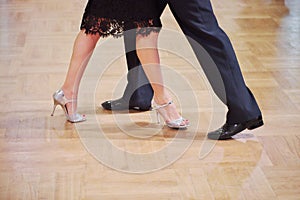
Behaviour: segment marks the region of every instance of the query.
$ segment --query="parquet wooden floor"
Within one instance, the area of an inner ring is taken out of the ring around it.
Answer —
[[[55,117],[50,117],[52,106],[51,94],[61,86],[66,73],[74,38],[77,34],[82,14],[86,1],[56,0],[0,0],[0,152],[0,200],[33,199],[84,199],[89,200],[110,199],[161,199],[195,199],[199,200],[220,199],[267,199],[300,199],[300,14],[300,0],[251,0],[211,1],[220,24],[230,37],[236,51],[246,81],[256,97],[263,113],[265,125],[254,131],[245,131],[237,136],[235,140],[214,142],[206,139],[207,130],[222,125],[225,116],[222,108],[215,123],[211,124],[212,115],[216,111],[205,79],[188,61],[163,48],[173,48],[179,51],[189,46],[183,40],[175,41],[168,38],[168,33],[181,33],[169,9],[165,10],[162,19],[166,33],[162,32],[160,40],[162,62],[165,66],[166,81],[171,82],[170,89],[183,112],[193,123],[189,129],[178,132],[164,128],[160,131],[154,121],[154,113],[149,112],[113,113],[101,109],[99,105],[103,101],[121,95],[126,81],[126,68],[121,39],[116,40],[108,38],[100,41],[89,65],[80,90],[79,110],[88,115],[88,121],[77,125],[66,122],[62,110],[58,108]],[[170,148],[170,144],[177,145],[180,152]],[[187,53],[186,58],[193,59],[193,53]],[[189,85],[182,84],[180,77],[184,81],[188,81]],[[164,152],[151,157],[156,152]],[[188,85],[192,90],[185,90]]]

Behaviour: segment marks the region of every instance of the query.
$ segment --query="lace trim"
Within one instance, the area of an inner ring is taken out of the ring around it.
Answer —
[[[152,32],[156,32],[158,33],[161,29],[161,25],[159,21],[159,24],[155,24],[153,19],[151,19],[147,21],[135,22],[134,23],[136,26],[137,30],[137,34],[145,36],[149,35]]]
[[[113,19],[107,18],[101,18],[93,16],[85,16],[82,21],[80,28],[81,30],[85,30],[86,35],[87,34],[95,34],[99,33],[101,37],[107,37],[111,35],[116,38],[122,36],[125,30],[136,29],[137,34],[139,34],[145,36],[149,35],[152,32],[159,32],[161,28],[161,26],[160,22],[154,23],[156,22],[152,19],[143,20],[136,22],[127,22],[120,20]]]

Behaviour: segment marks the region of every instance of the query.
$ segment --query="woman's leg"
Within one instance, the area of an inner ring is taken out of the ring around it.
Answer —
[[[171,101],[171,96],[167,90],[164,86],[162,74],[160,65],[160,61],[158,52],[157,47],[158,33],[152,32],[147,36],[137,35],[136,46],[138,56],[142,64],[144,70],[154,91],[154,100],[156,104],[162,105],[167,103]],[[165,121],[172,121],[177,119],[181,117],[179,113],[177,112],[175,104],[171,104],[164,108],[164,115]],[[185,120],[181,123],[186,124],[189,122]]]
[[[84,30],[81,30],[78,34],[76,38],[74,43],[72,56],[70,62],[68,71],[63,85],[61,89],[62,89],[67,99],[77,100],[79,86],[82,76],[90,58],[100,36],[99,34],[85,34]],[[68,112],[70,114],[76,113],[77,108],[77,104],[75,100],[74,102],[70,103],[67,104]]]

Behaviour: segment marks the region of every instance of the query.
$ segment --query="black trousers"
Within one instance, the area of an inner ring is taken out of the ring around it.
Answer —
[[[228,107],[226,122],[232,124],[246,121],[255,118],[262,114],[253,95],[245,83],[234,51],[231,43],[225,32],[221,29],[213,12],[210,0],[160,0],[160,9],[162,13],[167,3],[182,30],[187,37],[193,50],[205,73],[215,93]],[[135,85],[137,80],[142,79],[147,79],[140,65],[140,62],[135,51],[126,53],[129,73],[128,74],[128,81],[127,90],[131,85]],[[134,91],[130,97],[131,102],[137,101],[142,102],[150,102],[153,96],[153,91],[150,85],[148,84]],[[135,37],[131,34],[124,37],[126,49],[132,49],[131,45],[135,45]],[[135,66],[139,66],[138,73],[130,74],[130,72]],[[214,66],[207,64],[207,54],[212,59]],[[217,71],[221,78],[216,78],[215,70]],[[206,54],[198,47],[202,47]],[[216,70],[211,69],[215,66]],[[126,97],[126,89],[124,94]]]

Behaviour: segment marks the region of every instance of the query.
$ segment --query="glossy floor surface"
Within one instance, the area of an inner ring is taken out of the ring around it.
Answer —
[[[167,84],[174,96],[174,100],[185,116],[191,120],[192,124],[187,130],[177,131],[156,124],[154,112],[113,112],[105,111],[99,106],[102,101],[120,96],[126,83],[126,68],[123,49],[123,40],[108,38],[100,41],[95,51],[82,82],[79,99],[79,112],[87,114],[88,121],[77,125],[66,122],[62,109],[58,108],[54,117],[50,116],[52,105],[51,95],[63,82],[66,73],[74,39],[78,31],[80,21],[86,1],[59,0],[0,0],[0,169],[0,199],[51,199],[55,200],[78,199],[141,199],[146,200],[161,199],[195,199],[199,200],[220,199],[267,199],[300,199],[300,14],[300,2],[296,0],[251,0],[211,1],[220,24],[230,38],[236,51],[247,84],[253,92],[263,112],[265,125],[253,131],[244,131],[233,140],[216,142],[206,139],[207,131],[221,126],[224,122],[226,109],[213,96],[205,78],[194,64],[194,57],[169,9],[166,9],[162,17],[164,28],[160,37],[160,53]]]

